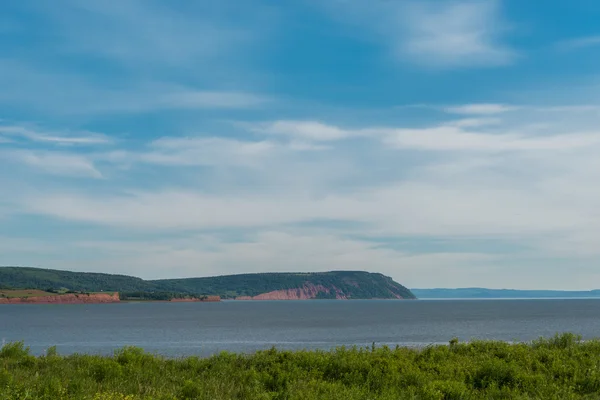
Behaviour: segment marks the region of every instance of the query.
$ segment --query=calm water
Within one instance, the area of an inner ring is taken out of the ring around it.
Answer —
[[[80,352],[105,354],[126,345],[140,346],[149,351],[169,356],[190,355],[209,355],[219,351],[249,352],[273,346],[290,349],[307,348],[327,349],[341,345],[369,346],[373,341],[378,344],[418,346],[436,343],[446,343],[455,336],[465,341],[474,338],[524,341],[565,331],[581,334],[585,338],[600,337],[600,300],[480,300],[408,301],[271,301],[204,303],[137,303],[78,305],[0,305],[0,340],[9,341],[24,340],[34,353],[39,354],[54,344],[62,354]]]

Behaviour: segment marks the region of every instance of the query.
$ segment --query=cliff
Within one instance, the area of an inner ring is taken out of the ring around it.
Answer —
[[[234,298],[237,300],[302,300],[315,299],[321,297],[321,295],[326,295],[326,297],[333,297],[339,300],[344,300],[348,299],[347,295],[335,287],[329,288],[322,285],[315,285],[308,283],[300,288],[278,290],[260,294],[255,296],[241,296]]]
[[[0,304],[84,304],[107,303],[116,303],[120,302],[119,295],[118,293],[96,293],[92,294],[67,294],[44,296],[20,297],[0,297]]]

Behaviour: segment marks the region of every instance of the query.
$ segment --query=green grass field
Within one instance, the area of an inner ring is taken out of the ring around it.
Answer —
[[[57,295],[52,293],[41,290],[33,289],[15,289],[17,290],[9,289],[0,289],[0,297],[13,298],[20,298],[33,297],[48,296]]]
[[[580,341],[575,335],[565,334],[549,339],[542,339],[526,344],[509,344],[502,342],[453,343],[447,346],[434,346],[419,350],[403,348],[387,348],[339,349],[332,351],[262,351],[252,355],[222,354],[207,358],[166,359],[145,353],[139,348],[124,348],[110,357],[83,355],[60,356],[51,348],[45,356],[33,357],[21,343],[11,343],[0,349],[0,399],[212,399],[284,399],[295,400],[328,399],[351,400],[383,399],[387,400],[410,399],[442,400],[471,399],[557,399],[600,399],[600,341]]]

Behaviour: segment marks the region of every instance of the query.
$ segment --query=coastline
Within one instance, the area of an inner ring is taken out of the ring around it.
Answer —
[[[62,294],[46,296],[16,297],[0,297],[0,304],[95,304],[118,303],[120,302],[119,293],[115,292],[116,293],[92,293],[88,294],[84,293],[70,294]]]
[[[118,292],[112,293],[91,293],[61,294],[46,296],[14,297],[0,297],[0,305],[19,304],[109,304],[135,302],[171,302],[175,303],[186,302],[221,302],[220,296],[206,296],[206,298],[176,298],[168,300],[145,300],[143,299],[121,300]]]

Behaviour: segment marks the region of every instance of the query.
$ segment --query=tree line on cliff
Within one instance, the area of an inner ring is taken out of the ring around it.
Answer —
[[[218,295],[224,298],[233,298],[241,296],[255,296],[273,291],[302,288],[308,285],[323,287],[329,290],[320,292],[317,298],[335,298],[337,293],[343,293],[346,297],[354,299],[367,299],[378,298],[382,299],[395,298],[411,299],[415,297],[409,289],[382,274],[359,271],[337,271],[317,273],[267,273],[245,274],[198,278],[155,280],[145,280],[132,276],[109,274],[76,272],[25,267],[0,267],[0,285],[10,288],[49,289],[57,290],[62,288],[72,291],[90,292],[111,291],[129,294],[143,294],[147,298],[152,295],[157,297],[178,296]]]

